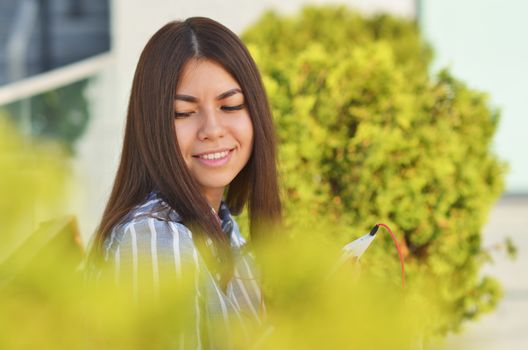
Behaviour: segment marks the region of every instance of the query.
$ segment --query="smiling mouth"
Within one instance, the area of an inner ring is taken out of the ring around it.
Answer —
[[[204,161],[211,162],[217,162],[226,159],[232,152],[235,148],[230,148],[232,149],[226,149],[210,152],[200,154],[196,155],[193,155],[194,158],[197,158]]]

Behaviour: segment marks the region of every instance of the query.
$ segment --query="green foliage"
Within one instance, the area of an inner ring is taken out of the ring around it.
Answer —
[[[502,191],[506,165],[489,150],[500,114],[490,108],[485,94],[470,89],[446,70],[431,76],[428,71],[432,56],[431,50],[421,39],[415,23],[384,15],[365,18],[342,7],[305,7],[298,16],[288,18],[269,11],[241,36],[257,61],[270,99],[278,131],[280,164],[287,226],[302,225],[308,228],[323,217],[330,222],[328,233],[344,243],[366,231],[375,223],[386,222],[403,240],[410,283],[426,275],[434,277],[438,286],[430,290],[429,297],[439,300],[445,316],[436,320],[435,328],[441,333],[458,329],[461,323],[493,308],[500,296],[500,287],[493,279],[479,277],[479,270],[482,264],[481,232],[491,206]],[[399,278],[394,247],[387,235],[368,252],[364,262],[374,270],[393,275],[396,282]]]
[[[20,133],[8,121],[8,117],[0,113],[0,233],[0,262],[36,228],[36,223],[63,214],[68,206],[66,188],[72,183],[63,149],[55,143],[39,141],[21,137]]]
[[[75,143],[84,133],[90,121],[90,114],[88,108],[88,102],[85,96],[85,91],[88,84],[89,80],[85,79],[60,88],[37,95],[25,100],[20,101],[4,106],[0,106],[0,114],[6,114],[15,124],[20,129],[28,128],[27,132],[32,136],[38,138],[58,141],[68,150],[70,154],[74,154],[74,147]]]
[[[354,265],[334,268],[340,246],[334,241],[324,241],[325,225],[313,226],[310,238],[300,241],[290,239],[259,246],[256,255],[261,257],[263,274],[269,277],[263,283],[266,299],[266,314],[261,325],[251,325],[251,318],[242,310],[240,317],[229,317],[229,326],[225,327],[221,311],[213,312],[211,317],[194,318],[198,301],[206,311],[208,291],[200,288],[201,275],[194,264],[188,264],[182,259],[181,274],[175,275],[172,260],[159,265],[159,290],[152,288],[152,265],[141,258],[135,274],[130,259],[121,260],[118,284],[115,274],[115,266],[111,264],[96,273],[88,267],[85,273],[79,270],[81,254],[71,218],[55,220],[46,223],[30,236],[33,213],[41,206],[48,210],[46,217],[55,217],[53,209],[59,210],[68,196],[66,157],[53,145],[21,137],[17,130],[0,118],[0,214],[0,324],[0,349],[195,349],[196,327],[201,327],[202,332],[210,325],[214,330],[209,337],[200,338],[206,349],[361,349],[365,350],[414,348],[428,328],[426,320],[435,313],[429,300],[421,298],[420,288],[392,291],[384,280],[361,278]],[[198,298],[197,288],[207,296]],[[268,303],[268,290],[275,293]]]

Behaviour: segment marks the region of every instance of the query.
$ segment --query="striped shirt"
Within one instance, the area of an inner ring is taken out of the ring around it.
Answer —
[[[126,279],[132,281],[132,291],[135,297],[141,292],[137,290],[143,286],[144,278],[152,279],[152,285],[155,292],[166,277],[165,272],[172,271],[175,277],[187,273],[193,274],[194,298],[189,319],[192,323],[192,327],[178,336],[179,348],[184,349],[231,348],[230,335],[235,324],[242,329],[253,330],[262,324],[265,310],[253,254],[243,252],[242,248],[246,242],[240,233],[238,225],[231,215],[226,205],[222,200],[219,212],[223,232],[228,235],[234,258],[234,277],[229,281],[225,293],[219,286],[219,276],[210,272],[195,245],[191,232],[182,222],[177,212],[154,192],[149,195],[145,201],[131,210],[119,224],[115,226],[104,242],[104,259],[114,271],[114,277],[118,285],[123,278],[123,273],[132,273]],[[218,334],[222,334],[221,347],[218,341]],[[208,240],[209,245],[213,242]]]

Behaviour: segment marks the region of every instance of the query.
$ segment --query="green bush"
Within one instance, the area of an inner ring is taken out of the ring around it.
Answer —
[[[431,50],[420,37],[415,23],[385,15],[365,18],[342,7],[305,7],[298,16],[288,17],[268,12],[242,35],[262,72],[278,129],[280,166],[285,203],[286,225],[303,224],[307,229],[322,217],[329,222],[329,236],[346,242],[366,231],[376,223],[385,222],[402,238],[407,264],[409,285],[425,276],[433,277],[435,286],[426,297],[440,302],[445,318],[432,321],[439,333],[458,329],[463,322],[493,308],[500,297],[500,288],[495,280],[478,275],[485,258],[481,245],[481,232],[491,206],[503,190],[503,179],[507,167],[489,150],[500,114],[490,108],[485,94],[468,88],[446,70],[430,75]],[[395,261],[396,251],[386,234],[365,256],[363,265],[400,277]]]

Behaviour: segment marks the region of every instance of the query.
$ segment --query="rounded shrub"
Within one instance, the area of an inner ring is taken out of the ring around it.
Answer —
[[[409,286],[429,278],[435,284],[426,297],[436,301],[442,310],[442,319],[431,320],[439,333],[458,329],[462,322],[493,308],[500,296],[500,287],[493,279],[480,276],[479,271],[486,258],[481,245],[481,233],[491,206],[501,193],[506,166],[491,150],[491,141],[499,120],[499,113],[490,107],[486,94],[469,88],[446,70],[430,74],[432,51],[422,39],[414,22],[381,15],[366,18],[343,7],[326,7],[305,7],[299,15],[288,17],[269,11],[243,33],[242,37],[257,61],[270,99],[278,131],[281,180],[284,197],[286,226],[303,224],[305,235],[310,235],[310,227],[320,221],[327,223],[329,237],[346,242],[365,232],[376,223],[383,222],[389,225],[401,239],[407,263]],[[363,265],[399,278],[395,250],[388,235],[382,237],[365,255]]]

